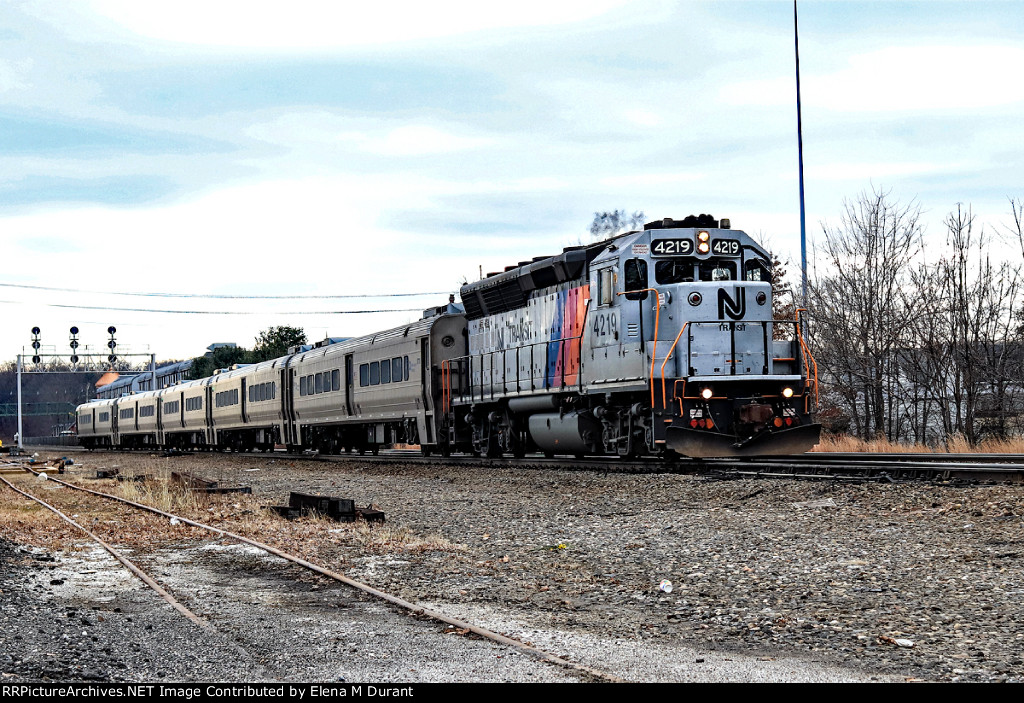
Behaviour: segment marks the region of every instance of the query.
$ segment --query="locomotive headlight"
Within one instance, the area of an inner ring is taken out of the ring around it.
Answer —
[[[710,387],[706,387],[701,390],[700,394],[703,399],[707,400],[711,399],[713,395],[713,391]]]
[[[709,242],[709,232],[705,231],[700,231],[697,236],[699,242]]]
[[[787,387],[782,390],[782,393],[783,397],[787,398],[787,399],[792,397],[794,393],[793,389],[789,387]]]
[[[693,306],[697,306],[701,304],[702,300],[702,295],[698,292],[693,292],[689,294],[688,299],[689,304]]]
[[[708,253],[710,249],[709,243],[705,241],[699,243],[697,248],[699,253],[704,254]]]

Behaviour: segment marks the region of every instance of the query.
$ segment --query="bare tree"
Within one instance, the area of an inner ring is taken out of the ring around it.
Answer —
[[[899,375],[899,351],[906,347],[905,325],[914,312],[907,309],[904,288],[910,277],[911,266],[921,250],[920,208],[915,203],[903,204],[891,198],[887,190],[864,191],[855,201],[844,201],[844,210],[839,226],[823,225],[824,241],[821,252],[826,272],[813,282],[811,312],[815,322],[814,342],[827,391],[840,399],[851,421],[851,429],[861,437],[896,436],[898,428],[894,424],[894,384]]]

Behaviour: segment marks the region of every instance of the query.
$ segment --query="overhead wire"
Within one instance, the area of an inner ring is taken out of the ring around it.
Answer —
[[[39,302],[32,304],[40,306],[70,309],[95,310],[165,314],[222,315],[326,315],[367,314],[401,312],[420,312],[423,308],[379,309],[357,310],[291,311],[264,310],[260,311],[218,311],[154,309],[77,305]],[[0,304],[11,304],[20,305],[25,303],[21,301],[0,300]]]
[[[261,300],[286,299],[329,299],[414,297],[432,295],[442,295],[451,291],[436,291],[401,293],[361,294],[260,295],[211,294],[199,293],[167,293],[145,292],[113,291],[104,292],[70,288],[8,283],[0,283],[0,287],[98,295],[111,295],[143,297],[218,299]]]

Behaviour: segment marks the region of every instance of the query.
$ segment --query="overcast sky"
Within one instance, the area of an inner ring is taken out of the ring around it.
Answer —
[[[5,0],[0,6],[0,320],[0,359],[13,359],[39,325],[44,344],[67,350],[67,329],[77,324],[87,345],[103,346],[108,325],[117,325],[119,345],[169,358],[195,357],[214,341],[250,346],[259,330],[277,324],[302,325],[313,339],[367,333],[417,319],[420,313],[328,314],[324,311],[402,309],[441,304],[466,279],[585,240],[595,210],[643,210],[650,219],[707,212],[759,237],[784,258],[800,259],[792,5],[788,2],[618,2],[614,0],[485,2],[139,0]],[[941,238],[941,219],[958,202],[970,203],[982,221],[995,225],[1009,219],[1008,197],[1024,197],[1024,4],[1017,2],[819,2],[799,4],[808,233],[839,217],[843,201],[874,185],[925,207],[929,234]],[[432,292],[426,296],[273,300],[109,296],[126,292],[246,296],[332,296]],[[194,311],[188,314],[85,309],[58,306]],[[258,314],[200,315],[201,310]]]

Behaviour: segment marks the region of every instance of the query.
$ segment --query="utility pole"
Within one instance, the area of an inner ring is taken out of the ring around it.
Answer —
[[[798,28],[797,0],[794,0],[794,30],[795,52],[796,82],[796,93],[798,141],[799,189],[801,238],[801,269],[802,291],[802,307],[807,308],[807,264],[804,177],[802,135],[801,94],[800,89],[800,72]]]

